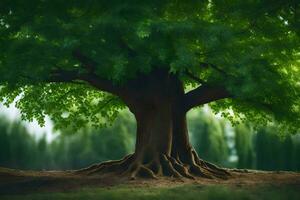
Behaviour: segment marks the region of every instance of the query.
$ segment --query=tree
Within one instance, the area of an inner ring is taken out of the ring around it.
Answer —
[[[249,125],[240,125],[236,127],[235,128],[235,145],[237,153],[238,158],[237,167],[240,168],[254,168],[254,156],[253,137],[253,131]]]
[[[36,168],[35,161],[36,156],[38,152],[36,146],[35,138],[30,135],[24,126],[19,122],[10,122],[2,116],[0,116],[0,156],[0,165],[7,167],[20,168],[25,169]]]
[[[18,97],[16,105],[22,112],[24,119],[31,120],[35,118],[42,124],[45,115],[49,115],[56,123],[59,128],[71,125],[81,127],[88,123],[100,126],[108,123],[115,118],[119,110],[127,106],[134,115],[137,122],[137,135],[135,152],[121,160],[95,165],[79,172],[86,173],[95,173],[118,172],[132,177],[141,176],[155,177],[161,175],[192,177],[196,175],[204,177],[219,176],[224,177],[228,172],[199,158],[189,142],[187,129],[186,114],[190,109],[211,102],[215,112],[223,111],[223,115],[235,121],[230,112],[235,112],[235,117],[263,124],[274,119],[295,133],[299,127],[299,47],[299,2],[288,0],[273,2],[269,0],[259,1],[222,1],[216,0],[204,1],[168,1],[164,0],[126,1],[113,0],[109,1],[89,1],[85,0],[63,1],[57,0],[49,1],[33,0],[29,1],[13,0],[2,0],[0,4],[1,21],[0,38],[0,62],[1,98],[8,104]]]
[[[10,153],[9,149],[10,149],[9,137],[7,128],[9,124],[7,120],[1,116],[0,117],[0,152],[0,161],[1,165],[6,166],[10,159]]]

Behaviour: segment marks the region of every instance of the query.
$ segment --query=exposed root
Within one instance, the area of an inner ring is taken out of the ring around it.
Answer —
[[[188,178],[195,179],[195,177],[191,174],[190,173],[187,167],[183,165],[184,164],[178,162],[177,160],[172,157],[169,157],[169,159],[176,170],[185,177]]]
[[[113,173],[119,176],[125,176],[133,180],[138,177],[147,178],[151,178],[156,179],[161,176],[166,176],[178,178],[186,178],[195,179],[195,177],[211,178],[215,177],[225,179],[231,174],[224,169],[220,168],[213,164],[200,159],[195,151],[191,150],[192,159],[188,162],[182,162],[179,158],[175,158],[164,154],[159,154],[155,156],[150,160],[145,160],[144,156],[132,154],[127,156],[120,160],[103,162],[103,163],[93,165],[89,167],[79,170],[74,172],[78,174],[91,175],[104,175]]]
[[[86,168],[85,168],[78,170],[74,171],[75,173],[82,174],[88,174],[88,175],[97,173],[98,172],[107,172],[112,171],[113,173],[114,169],[116,169],[122,166],[126,167],[128,163],[132,160],[133,156],[133,154],[126,155],[123,159],[110,161],[103,162],[99,164],[95,164]]]
[[[209,162],[203,160],[198,157],[200,156],[198,156],[196,151],[195,150],[191,150],[195,161],[197,164],[198,165],[209,171],[214,174],[220,176],[224,177],[229,176],[230,176],[230,173],[225,169],[219,167]]]

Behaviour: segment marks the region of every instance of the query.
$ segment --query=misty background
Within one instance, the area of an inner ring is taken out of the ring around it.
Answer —
[[[127,110],[123,111],[112,125],[102,129],[90,128],[85,128],[81,129],[76,132],[67,129],[62,131],[54,131],[52,123],[50,119],[46,119],[45,127],[41,127],[35,122],[24,122],[20,120],[20,114],[18,110],[12,106],[9,108],[0,105],[0,166],[19,169],[47,170],[76,169],[81,168],[96,163],[107,160],[119,159],[126,155],[134,151],[135,139],[135,131],[136,127],[133,115]],[[266,170],[275,170],[300,171],[300,134],[294,135],[280,136],[277,131],[276,124],[255,129],[249,124],[241,124],[233,127],[230,122],[220,117],[213,114],[208,106],[192,110],[188,114],[188,124],[191,142],[201,158],[217,164],[224,167]]]

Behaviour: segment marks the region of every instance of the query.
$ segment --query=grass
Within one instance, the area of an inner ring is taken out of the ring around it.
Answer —
[[[233,186],[212,186],[190,185],[184,185],[186,186],[168,187],[142,187],[122,186],[106,188],[87,188],[74,191],[64,192],[53,192],[37,193],[22,195],[18,195],[0,196],[1,200],[53,200],[67,199],[78,200],[76,199],[99,200],[257,200],[261,199],[266,200],[296,200],[300,199],[300,193],[299,186],[282,187],[276,186],[250,186],[252,187],[246,186],[241,187]]]

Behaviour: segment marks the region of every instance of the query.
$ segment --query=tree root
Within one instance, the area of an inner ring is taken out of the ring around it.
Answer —
[[[199,158],[196,151],[195,150],[191,150],[193,155],[193,157],[198,166],[200,166],[211,173],[216,177],[224,179],[227,179],[227,176],[231,176],[231,175],[226,169],[218,167],[218,166],[209,162],[203,160]]]
[[[144,157],[140,155],[132,154],[127,156],[120,160],[103,162],[103,163],[93,165],[89,167],[75,171],[73,171],[77,174],[88,175],[104,175],[113,173],[119,176],[124,176],[128,177],[132,180],[138,177],[145,178],[151,178],[156,179],[161,176],[166,176],[178,178],[184,178],[195,179],[196,177],[200,177],[207,178],[211,179],[215,177],[223,179],[227,179],[230,174],[229,172],[211,163],[201,160],[198,156],[196,152],[192,149],[191,154],[194,158],[189,162],[182,162],[180,159],[169,156],[165,154],[159,154],[155,156],[150,160],[146,161]]]

